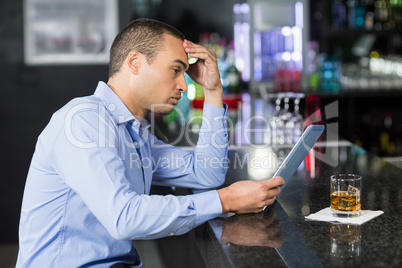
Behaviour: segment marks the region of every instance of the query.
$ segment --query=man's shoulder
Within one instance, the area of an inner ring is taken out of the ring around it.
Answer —
[[[99,98],[93,95],[90,96],[78,97],[71,100],[62,107],[55,112],[53,114],[46,128],[47,129],[62,129],[65,125],[66,122],[71,122],[74,118],[77,119],[77,116],[82,117],[87,117],[88,121],[96,117],[100,114],[99,112],[102,108],[103,104]]]
[[[62,117],[65,119],[71,118],[75,115],[81,114],[84,113],[96,113],[104,107],[104,105],[102,101],[97,97],[93,95],[90,96],[78,97],[71,100],[53,114],[53,117],[56,118]]]
[[[100,98],[95,95],[92,95],[88,96],[78,97],[71,100],[62,107],[59,111],[68,111],[72,110],[76,111],[89,110],[97,110],[101,107],[99,106],[104,106],[104,104],[101,100]]]

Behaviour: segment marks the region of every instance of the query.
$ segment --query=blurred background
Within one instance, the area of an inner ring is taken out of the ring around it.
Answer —
[[[257,144],[293,144],[307,124],[317,122],[336,123],[339,136],[398,165],[402,154],[402,93],[402,0],[306,0],[296,1],[254,0],[246,1],[224,0],[109,0],[76,1],[64,0],[1,0],[0,5],[0,112],[1,125],[0,176],[0,244],[17,243],[19,215],[26,176],[37,138],[54,112],[74,97],[93,94],[98,81],[108,81],[108,49],[115,34],[131,20],[140,17],[154,18],[175,26],[191,40],[209,47],[217,54],[230,116],[230,146]],[[188,78],[189,89],[173,114],[163,117],[155,116],[152,131],[164,141],[177,145],[192,146],[196,138],[200,122],[192,119],[201,112],[203,93],[201,88]],[[189,130],[188,139],[178,138],[178,130]],[[248,126],[260,130],[248,136],[243,134]],[[324,108],[334,104],[335,114],[327,115]],[[311,117],[318,109],[319,113]]]

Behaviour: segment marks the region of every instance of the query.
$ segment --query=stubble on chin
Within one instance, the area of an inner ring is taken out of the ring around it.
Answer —
[[[155,106],[154,104],[152,108],[151,106],[151,112],[155,114],[163,115],[167,115],[171,113],[173,111],[174,107],[172,104],[156,104]]]

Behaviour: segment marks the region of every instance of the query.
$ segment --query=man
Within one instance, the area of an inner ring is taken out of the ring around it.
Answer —
[[[27,178],[23,200],[20,224],[20,249],[16,267],[109,267],[117,264],[138,266],[142,264],[131,240],[138,239],[153,239],[166,236],[183,234],[198,225],[229,211],[240,213],[261,212],[264,206],[272,204],[284,180],[278,177],[262,182],[242,181],[217,191],[211,190],[188,196],[166,196],[148,195],[151,184],[189,187],[197,189],[207,189],[216,188],[224,182],[226,171],[224,163],[228,145],[225,121],[226,110],[223,106],[222,89],[215,56],[205,48],[189,41],[176,29],[160,22],[148,19],[139,19],[132,22],[118,34],[112,45],[110,53],[109,78],[107,84],[100,81],[94,95],[73,100],[54,114],[49,123],[39,137]],[[199,141],[193,153],[160,142],[148,130],[149,125],[144,118],[150,113],[168,114],[178,102],[182,93],[186,91],[185,72],[196,82],[203,86],[205,95],[204,118]],[[187,62],[187,54],[200,60],[190,66]],[[216,159],[222,161],[217,166]]]

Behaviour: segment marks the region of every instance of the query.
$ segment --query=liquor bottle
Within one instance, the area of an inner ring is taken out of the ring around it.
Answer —
[[[361,2],[363,1],[353,0],[349,0],[347,1],[348,11],[348,27],[351,29],[360,29],[364,27],[365,17],[365,7],[364,7]]]
[[[340,62],[335,55],[331,55],[331,56],[325,58],[324,57],[322,62],[321,63],[320,70],[320,74],[319,87],[322,91],[327,92],[337,93],[340,89],[341,64]]]
[[[365,24],[365,20],[366,12],[365,7],[363,4],[365,0],[359,0],[361,1],[356,1],[355,12],[355,20],[354,25],[355,23],[355,28],[360,29],[364,28]]]
[[[388,13],[388,17],[386,23],[386,29],[393,29],[395,26],[394,13],[394,8],[393,8],[396,4],[397,0],[389,0],[387,1],[386,1]]]
[[[228,52],[227,51],[226,63],[227,67],[224,74],[226,82],[226,92],[229,94],[239,94],[241,91],[241,75],[235,65],[234,52],[234,43],[230,41]]]
[[[374,13],[375,11],[374,4],[374,0],[364,0],[364,4],[366,12],[365,18],[364,27],[366,30],[372,30],[374,27],[374,23],[375,17]]]
[[[402,0],[397,0],[395,5],[393,9],[393,13],[395,24],[398,29],[401,29],[402,27]]]
[[[333,0],[332,5],[332,28],[335,29],[342,29],[345,27],[346,21],[346,8],[345,3],[341,0]]]
[[[187,143],[191,146],[195,145],[197,141],[202,122],[203,109],[204,101],[204,94],[203,87],[199,84],[195,83],[189,76],[186,76],[187,80],[188,88],[188,97],[190,100],[190,108],[188,112],[188,123],[187,121],[188,129],[188,133],[189,137],[186,137]]]
[[[395,147],[394,136],[392,112],[391,111],[387,111],[384,117],[383,122],[383,127],[382,131],[380,135],[380,151],[381,155],[386,156],[390,156],[394,155],[395,151]]]
[[[350,29],[354,29],[355,27],[356,10],[357,2],[356,0],[347,0],[347,9],[348,19],[347,17],[348,22],[348,26]]]
[[[297,68],[293,62],[292,61],[293,66],[292,75],[292,91],[295,92],[300,92],[301,90],[302,85],[301,84],[301,71],[297,69]]]
[[[280,92],[284,91],[284,81],[285,67],[285,62],[281,60],[277,60],[275,63],[274,80],[274,86],[275,92]]]
[[[374,26],[375,30],[379,31],[383,29],[388,19],[388,11],[387,2],[384,0],[376,0],[374,5],[375,9],[374,16],[375,14],[375,24]]]
[[[319,78],[320,74],[319,74],[321,63],[321,58],[322,58],[319,54],[319,46],[318,42],[314,41],[310,41],[308,45],[307,61],[306,66],[307,66],[306,71],[306,73],[308,77],[308,89],[311,91],[318,91],[319,87]]]
[[[393,28],[398,26],[399,23],[400,25],[402,17],[401,19],[400,17],[401,15],[399,10],[401,1],[399,0],[390,0],[389,3],[390,20],[391,27]]]

